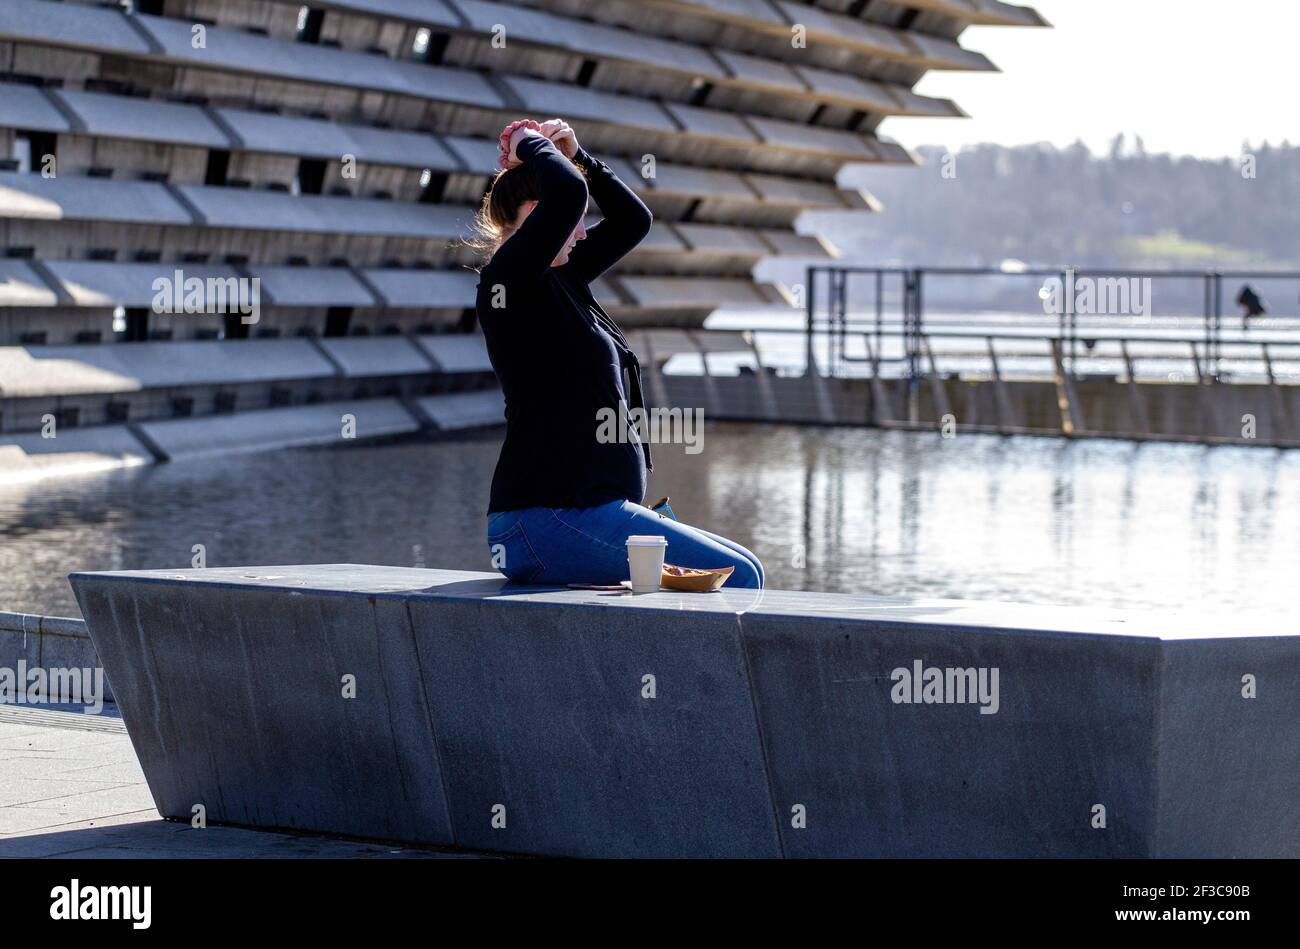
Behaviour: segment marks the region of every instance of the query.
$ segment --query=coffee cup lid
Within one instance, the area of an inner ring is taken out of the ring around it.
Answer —
[[[665,537],[661,535],[632,535],[627,538],[627,546],[667,546],[667,542]]]

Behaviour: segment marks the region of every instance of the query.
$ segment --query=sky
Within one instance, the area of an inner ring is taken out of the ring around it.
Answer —
[[[910,147],[932,143],[954,149],[980,141],[1011,145],[1048,141],[1062,147],[1081,139],[1095,152],[1106,152],[1115,134],[1141,135],[1146,151],[1214,158],[1240,155],[1243,141],[1300,144],[1300,1],[1278,0],[1019,0],[1019,5],[1033,6],[1054,26],[1051,30],[1013,27],[971,27],[959,38],[962,45],[984,53],[1003,70],[999,73],[929,72],[916,87],[917,93],[954,99],[972,119],[888,118],[881,124],[880,133]]]

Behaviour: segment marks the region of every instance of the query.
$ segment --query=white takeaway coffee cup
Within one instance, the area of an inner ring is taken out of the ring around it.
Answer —
[[[661,535],[632,535],[627,538],[627,550],[632,592],[636,594],[656,592],[660,587],[665,552],[667,544],[666,538]]]

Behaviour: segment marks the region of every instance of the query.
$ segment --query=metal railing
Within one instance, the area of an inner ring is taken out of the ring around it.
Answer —
[[[1060,348],[1062,369],[1073,376],[1088,365],[1099,342],[1110,341],[1138,344],[1191,344],[1190,355],[1199,381],[1221,381],[1226,346],[1248,343],[1263,347],[1263,370],[1271,376],[1269,347],[1288,347],[1300,342],[1300,309],[1271,308],[1262,318],[1269,323],[1293,317],[1289,325],[1269,328],[1276,336],[1249,339],[1245,315],[1238,339],[1226,334],[1225,299],[1227,289],[1238,283],[1268,287],[1281,280],[1295,284],[1289,290],[1300,302],[1300,271],[1151,270],[1072,268],[873,267],[809,265],[805,288],[805,372],[820,373],[816,350],[825,348],[827,375],[847,375],[850,363],[866,361],[875,371],[885,364],[897,365],[900,376],[915,381],[935,370],[930,338],[968,336],[1011,339],[1034,335]],[[1079,313],[1076,290],[1082,286],[1113,290],[1118,285],[1131,305],[1130,286],[1145,292],[1140,311]],[[954,299],[935,308],[949,314],[947,321],[934,326],[927,314],[927,293],[938,281],[955,278],[959,283]],[[1004,330],[989,326],[987,317],[992,313],[1023,317],[1023,321]],[[1196,324],[1194,334],[1157,335],[1149,331],[1162,320],[1180,332],[1188,322]],[[1153,314],[1154,285],[1158,281],[1165,287],[1166,313]],[[866,341],[867,358],[850,354],[849,342],[855,338]],[[1054,282],[1058,289],[1054,307],[1038,305]],[[886,340],[897,343],[898,357],[885,358]]]

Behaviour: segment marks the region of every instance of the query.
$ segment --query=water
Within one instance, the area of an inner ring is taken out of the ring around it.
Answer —
[[[945,441],[938,434],[717,423],[706,427],[702,453],[687,456],[682,446],[659,445],[647,501],[669,493],[680,516],[739,540],[763,558],[771,586],[779,588],[1216,612],[1292,610],[1300,574],[1300,451],[961,435]],[[265,565],[307,562],[356,562],[490,570],[481,517],[498,445],[496,435],[465,440],[236,456],[0,488],[0,610],[78,615],[65,575],[72,570],[188,567],[196,544],[204,545],[208,565]]]

